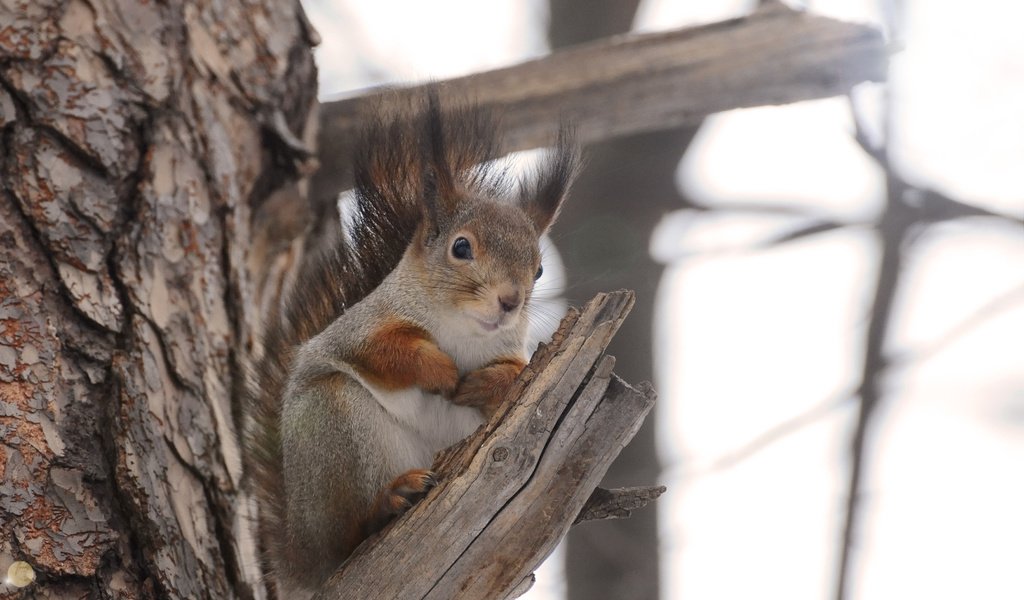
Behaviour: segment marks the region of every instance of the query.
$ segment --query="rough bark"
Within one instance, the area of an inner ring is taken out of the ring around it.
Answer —
[[[550,344],[539,349],[509,394],[510,401],[485,427],[459,445],[443,453],[434,465],[442,481],[424,500],[374,540],[361,546],[317,598],[328,599],[386,599],[399,598],[470,599],[514,597],[530,585],[533,570],[554,548],[586,505],[592,510],[583,517],[609,518],[658,496],[660,490],[606,492],[591,495],[612,460],[636,432],[655,399],[648,383],[634,389],[611,373],[614,359],[602,353],[634,302],[630,291],[599,295],[581,312],[570,311]],[[381,578],[382,569],[402,576]]]
[[[774,6],[740,19],[663,33],[621,36],[556,52],[550,56],[508,68],[471,75],[443,82],[443,97],[471,98],[503,115],[505,152],[550,145],[561,119],[569,117],[577,124],[581,141],[591,142],[629,134],[696,124],[710,114],[732,109],[842,95],[859,82],[884,80],[887,50],[881,33],[874,28],[792,11]],[[313,178],[312,199],[328,202],[351,184],[351,135],[364,115],[378,107],[384,94],[378,92],[324,104],[320,136],[323,167]],[[400,90],[396,99],[405,101],[404,94],[421,94],[419,89]]]
[[[0,106],[3,118],[0,163],[0,561],[4,569],[15,560],[29,563],[37,580],[19,594],[35,597],[204,598],[250,597],[257,577],[247,536],[250,521],[238,494],[241,474],[236,431],[238,385],[253,333],[253,287],[244,262],[251,243],[250,212],[283,183],[297,178],[293,150],[281,137],[282,128],[302,133],[315,100],[315,73],[310,48],[312,35],[296,2],[272,0],[172,3],[125,0],[0,0]],[[18,593],[0,583],[0,593]]]

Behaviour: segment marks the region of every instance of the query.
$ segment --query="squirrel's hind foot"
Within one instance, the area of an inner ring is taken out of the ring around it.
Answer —
[[[374,503],[370,518],[368,522],[367,535],[374,533],[382,528],[392,520],[400,516],[425,497],[430,490],[437,485],[437,478],[435,473],[429,470],[421,469],[413,469],[397,477],[379,493]]]

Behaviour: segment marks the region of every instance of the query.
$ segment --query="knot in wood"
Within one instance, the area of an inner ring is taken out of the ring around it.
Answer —
[[[507,459],[510,453],[509,449],[506,447],[499,447],[494,449],[492,453],[492,457],[495,462],[501,462]]]

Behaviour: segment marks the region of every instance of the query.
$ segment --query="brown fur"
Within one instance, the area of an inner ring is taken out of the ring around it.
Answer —
[[[452,401],[457,405],[478,407],[488,419],[494,413],[504,400],[513,383],[526,364],[520,357],[511,356],[498,359],[486,366],[466,374],[460,383]]]
[[[458,370],[451,357],[440,350],[426,331],[415,325],[398,320],[391,320],[381,324],[373,335],[367,339],[356,355],[347,357],[361,375],[371,384],[385,390],[394,390],[416,387],[448,397],[453,395],[459,380]]]

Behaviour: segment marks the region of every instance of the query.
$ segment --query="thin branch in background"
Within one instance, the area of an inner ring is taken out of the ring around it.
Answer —
[[[773,215],[812,216],[808,209],[802,206],[786,204],[768,204],[755,201],[725,202],[711,206],[691,199],[687,209],[701,213],[722,212],[726,213],[733,212]]]
[[[921,210],[921,221],[932,224],[959,219],[975,217],[994,218],[1015,226],[1024,225],[1024,218],[1007,215],[987,209],[981,206],[965,203],[932,189],[922,188],[913,190],[905,199],[907,203]]]
[[[820,420],[850,402],[855,397],[849,392],[844,392],[816,405],[807,410],[776,425],[758,435],[741,447],[721,456],[712,463],[705,473],[730,469],[771,445],[792,434]]]
[[[894,124],[891,88],[887,87],[884,92],[882,115],[882,137],[880,145],[875,146],[869,142],[864,120],[852,97],[847,95],[856,130],[855,139],[885,172],[885,207],[876,228],[882,247],[864,350],[864,358],[858,395],[860,399],[857,420],[850,444],[851,463],[847,488],[846,508],[834,598],[844,600],[849,597],[853,572],[853,551],[861,520],[860,502],[867,455],[867,438],[882,397],[881,381],[888,364],[883,351],[893,314],[893,309],[906,253],[917,240],[924,224],[930,221],[925,216],[929,208],[928,203],[908,202],[908,186],[895,172],[889,156],[889,150]],[[900,38],[903,8],[902,0],[885,0],[882,8],[890,38]]]
[[[759,452],[827,416],[856,397],[852,392],[845,392],[816,405],[805,411],[782,422],[757,435],[741,447],[722,455],[711,464],[702,474],[724,470],[732,468]],[[1024,301],[1024,283],[996,297],[974,312],[966,319],[954,326],[927,347],[915,350],[909,350],[884,359],[885,370],[877,373],[876,377],[911,362],[922,362],[929,359],[944,348],[982,323]]]
[[[869,143],[863,120],[852,98],[848,97],[856,128],[855,137],[884,170],[886,181],[886,205],[876,227],[882,248],[864,350],[864,358],[858,394],[859,398],[858,413],[854,432],[850,441],[851,462],[848,482],[844,525],[841,541],[839,564],[834,597],[838,600],[845,600],[849,597],[853,550],[861,516],[859,506],[866,461],[866,450],[868,433],[881,398],[881,375],[886,366],[884,347],[892,317],[894,303],[904,258],[903,252],[912,239],[909,235],[917,211],[909,210],[903,198],[906,187],[893,171],[888,154],[888,144],[892,137],[891,92],[886,89],[883,113],[884,125],[882,146],[874,147]]]
[[[1005,221],[1013,225],[1024,225],[1024,217],[1018,217],[993,211],[977,205],[962,202],[936,190],[912,186],[901,180],[901,184],[907,192],[901,201],[919,210],[920,221],[927,223],[934,223],[972,217],[987,217]],[[858,108],[852,95],[848,95],[855,128],[854,140],[862,151],[874,160],[876,164],[891,176],[896,177],[888,165],[888,156],[884,145],[876,145],[869,138],[864,116]]]
[[[659,251],[658,260],[666,264],[676,264],[693,257],[699,257],[704,259],[728,256],[740,256],[760,252],[812,237],[817,235],[850,227],[861,224],[838,222],[819,219],[815,219],[790,228],[780,233],[774,233],[759,240],[715,248],[686,248],[668,251]]]
[[[890,367],[904,366],[912,362],[919,363],[926,361],[982,323],[1015,306],[1024,302],[1024,284],[1021,284],[995,297],[979,308],[971,313],[968,317],[952,327],[935,340],[923,348],[907,350],[891,357],[889,361]]]
[[[836,600],[847,600],[852,567],[852,553],[860,518],[859,504],[866,460],[867,435],[881,397],[881,375],[886,366],[883,350],[892,317],[894,302],[904,259],[903,248],[912,221],[906,219],[906,213],[899,208],[900,196],[903,192],[895,178],[888,177],[888,195],[887,208],[880,221],[878,231],[882,247],[881,260],[875,283],[875,291],[865,346],[861,382],[858,392],[860,400],[855,430],[850,444],[851,464],[847,490],[847,504],[835,596]]]
[[[826,233],[844,228],[846,224],[828,220],[816,220],[759,243],[755,249],[765,249],[772,248],[824,233]]]
[[[894,364],[883,353],[901,270],[905,258],[927,227],[950,220],[976,217],[995,218],[1016,226],[1024,222],[1020,218],[997,213],[976,205],[965,203],[933,190],[914,187],[899,177],[889,160],[888,141],[892,139],[893,115],[891,95],[887,89],[885,96],[883,141],[877,146],[871,143],[866,131],[864,120],[853,99],[849,98],[856,130],[855,139],[862,149],[880,165],[886,175],[886,205],[877,225],[882,251],[865,348],[865,356],[859,393],[860,401],[856,427],[850,444],[851,464],[847,492],[847,504],[834,597],[838,600],[846,600],[850,594],[853,566],[853,551],[861,517],[859,505],[865,468],[867,436],[881,399],[881,380],[885,370]],[[932,353],[1014,300],[1018,293],[1013,293],[1008,297],[998,298],[948,333],[928,350]],[[899,39],[902,29],[903,3],[899,0],[883,1],[883,12],[891,38]]]
[[[843,392],[800,413],[762,432],[740,447],[717,458],[702,474],[730,469],[777,442],[817,422],[848,403],[856,397],[852,392]],[[991,300],[926,347],[915,350],[909,350],[883,359],[884,369],[875,374],[877,378],[894,369],[912,362],[922,362],[929,359],[944,348],[982,323],[1024,301],[1024,284],[1013,288]]]
[[[883,140],[880,144],[875,144],[870,138],[868,134],[868,128],[864,114],[858,107],[853,94],[847,96],[853,123],[855,128],[854,135],[854,140],[863,152],[871,158],[880,167],[885,169],[888,160],[884,144],[887,142]]]

